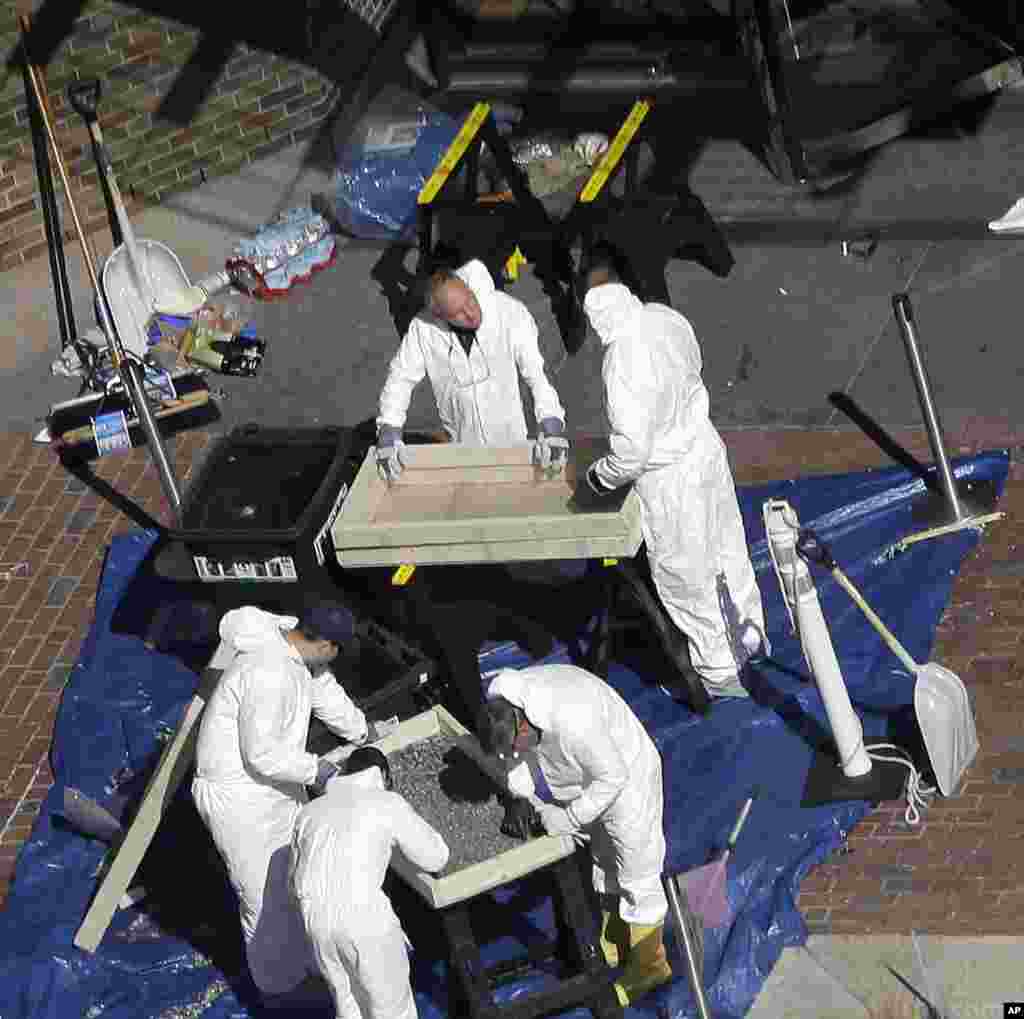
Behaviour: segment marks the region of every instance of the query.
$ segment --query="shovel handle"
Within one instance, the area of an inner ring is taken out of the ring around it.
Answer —
[[[871,608],[857,589],[840,568],[836,564],[831,571],[836,580],[861,610],[889,648],[913,676],[920,670],[918,665],[894,635]]]
[[[800,532],[796,544],[796,549],[801,558],[827,569],[860,609],[890,649],[914,676],[919,667],[906,650],[867,603],[858,590],[841,569],[825,543],[812,531],[808,529]]]
[[[747,799],[734,826],[727,842],[727,849],[731,852],[735,845],[741,831],[744,825],[758,791],[755,789]]]

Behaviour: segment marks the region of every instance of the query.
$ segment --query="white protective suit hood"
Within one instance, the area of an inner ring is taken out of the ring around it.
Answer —
[[[253,606],[246,606],[226,612],[219,623],[219,633],[222,643],[210,664],[211,668],[225,668],[237,654],[253,652],[283,641],[283,634],[295,628],[298,623],[297,617],[276,615]]]
[[[737,674],[750,656],[765,645],[764,613],[724,444],[710,420],[709,399],[702,377],[702,354],[691,324],[672,308],[656,303],[644,304],[621,283],[609,283],[592,288],[585,297],[585,312],[605,347],[602,369],[611,451],[592,467],[600,482],[613,489],[634,482],[641,509],[641,524],[652,577],[661,601],[676,627],[688,638],[693,665],[711,695],[744,693]]]
[[[227,866],[239,902],[240,918],[250,970],[260,990],[268,994],[285,993],[304,978],[309,960],[301,922],[287,888],[287,850],[297,814],[307,800],[304,787],[315,780],[319,758],[306,750],[311,715],[315,714],[336,736],[356,743],[366,740],[366,719],[328,669],[313,675],[286,636],[298,620],[247,606],[225,613],[219,625],[221,643],[212,666],[225,669],[203,710],[196,742],[196,775],[192,785],[193,800]]]
[[[646,306],[622,283],[608,283],[591,288],[585,297],[584,309],[591,324],[603,345],[608,345],[623,335],[635,321],[637,315]]]
[[[303,808],[296,821],[291,847],[290,882],[317,965],[332,992],[335,1019],[416,1019],[417,1009],[411,987],[407,942],[400,923],[383,888],[387,869],[396,850],[414,867],[433,874],[443,869],[450,854],[444,839],[397,792],[385,791],[382,768],[371,767],[351,775],[338,776],[327,783],[326,793]]]
[[[526,697],[524,680],[517,669],[505,669],[498,672],[488,684],[486,695],[487,699],[502,698],[523,711],[531,725],[542,731],[550,728],[553,708],[552,701],[545,690],[536,689],[532,691],[530,698]]]
[[[463,348],[452,327],[427,313],[413,319],[391,364],[379,401],[378,425],[404,429],[413,392],[424,378],[429,379],[441,424],[453,442],[477,446],[516,444],[527,439],[528,431],[520,390],[521,379],[532,393],[536,422],[551,418],[565,422],[565,412],[545,370],[544,359],[540,352],[537,324],[526,305],[498,289],[484,263],[474,260],[459,268],[454,275],[470,288],[480,305],[481,321],[468,354]]]
[[[660,754],[631,708],[612,687],[591,673],[570,665],[543,665],[499,672],[488,685],[488,698],[501,697],[523,710],[531,724],[541,730],[541,740],[531,753],[548,789],[542,792],[533,776],[529,756],[508,774],[509,791],[532,801],[539,809],[550,792],[550,800],[563,806],[572,822],[587,831],[594,860],[593,881],[598,894],[620,894],[620,914],[627,923],[656,924],[664,918],[667,907],[660,880],[666,851],[663,829],[663,787]]]
[[[460,279],[472,290],[480,305],[482,316],[486,316],[489,307],[493,310],[492,296],[496,293],[496,288],[490,272],[482,262],[475,260],[466,264],[456,271],[455,275]]]
[[[490,272],[482,262],[474,260],[454,271],[454,275],[469,287],[476,298],[481,310],[481,322],[478,329],[483,329],[490,315],[496,314],[493,298],[497,290]],[[423,313],[424,320],[446,331],[451,328],[447,321],[431,314],[428,307]]]

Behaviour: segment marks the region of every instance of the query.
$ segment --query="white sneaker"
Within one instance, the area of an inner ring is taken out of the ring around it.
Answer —
[[[990,230],[997,232],[1005,232],[1024,231],[1024,197],[1017,200],[1011,208],[999,219],[992,221],[988,224]]]

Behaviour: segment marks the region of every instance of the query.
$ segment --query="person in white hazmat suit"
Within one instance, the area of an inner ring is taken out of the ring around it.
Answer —
[[[534,451],[537,462],[546,469],[559,469],[567,457],[568,441],[565,437],[565,413],[552,383],[548,380],[539,347],[537,324],[523,303],[497,289],[486,266],[474,259],[454,272],[439,268],[423,280],[425,311],[413,319],[391,364],[379,401],[376,453],[379,471],[385,479],[394,480],[404,467],[402,435],[413,390],[428,376],[443,428],[451,442],[476,446],[504,446],[527,440],[527,427],[519,387],[520,374],[531,390],[538,429]]]
[[[450,852],[442,836],[418,814],[406,800],[393,790],[387,758],[374,747],[356,749],[345,763],[345,774],[328,780],[325,793],[301,809],[296,822],[291,849],[290,882],[316,960],[333,996],[336,1019],[417,1019],[417,1010],[411,987],[406,937],[382,886],[394,849],[402,853],[415,867],[434,874],[445,868]]]
[[[298,914],[288,891],[288,852],[297,813],[308,800],[305,787],[321,785],[339,770],[334,764],[305,751],[311,714],[315,714],[338,736],[359,745],[375,734],[361,710],[353,703],[326,666],[353,635],[354,622],[348,608],[335,602],[312,605],[301,618],[280,616],[249,606],[226,612],[220,623],[221,646],[210,667],[225,669],[203,713],[196,746],[196,773],[192,786],[193,799],[223,859],[238,899],[247,959],[252,978],[268,1004],[283,1003],[300,986],[312,987],[307,979],[313,963]]]
[[[513,766],[508,773],[509,792],[532,803],[549,835],[570,834],[589,841],[593,862],[593,885],[602,899],[601,947],[610,965],[626,964],[615,988],[624,1007],[672,977],[662,937],[667,905],[661,879],[666,851],[663,823],[664,800],[661,759],[656,746],[632,710],[611,686],[587,671],[570,665],[542,665],[501,671],[488,683],[486,703],[478,729],[483,747]]]
[[[584,264],[580,288],[585,314],[605,349],[602,369],[611,451],[589,467],[582,490],[594,502],[633,482],[640,501],[642,530],[652,579],[665,610],[688,641],[689,660],[710,697],[748,696],[740,677],[750,658],[769,653],[761,597],[750,557],[726,449],[709,416],[709,396],[701,376],[702,355],[691,324],[675,310],[657,303],[643,303],[620,280],[625,268],[617,252],[601,244],[592,251]]]

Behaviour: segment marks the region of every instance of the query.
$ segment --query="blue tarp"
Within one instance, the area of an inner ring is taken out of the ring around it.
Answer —
[[[723,1019],[745,1015],[784,946],[802,944],[807,932],[794,901],[804,874],[830,854],[871,807],[859,802],[805,809],[799,805],[815,747],[829,741],[826,715],[790,625],[766,544],[760,510],[766,498],[787,498],[805,527],[813,527],[918,662],[929,658],[935,628],[963,558],[979,540],[971,530],[916,544],[895,557],[886,554],[898,540],[920,529],[910,512],[923,484],[901,468],[745,487],[739,494],[764,601],[774,656],[753,676],[753,700],[717,703],[708,718],[698,718],[664,696],[635,663],[614,661],[608,676],[652,733],[664,758],[668,871],[677,872],[702,864],[721,847],[744,799],[756,785],[761,791],[729,866],[731,921],[707,935],[705,977],[710,1008]],[[110,622],[119,598],[156,537],[142,531],[113,541],[98,592],[95,622],[64,694],[55,728],[52,758],[55,781],[20,857],[6,908],[0,915],[0,1015],[5,1019],[66,1019],[77,1016],[129,1019],[200,1015],[213,1019],[258,1015],[242,959],[233,898],[183,787],[144,864],[140,878],[151,898],[120,912],[94,956],[77,950],[71,942],[97,883],[106,848],[73,832],[58,814],[65,786],[74,786],[115,811],[138,793],[196,686],[196,676],[173,657],[148,650],[138,638],[111,634]],[[817,588],[846,682],[869,741],[883,739],[912,718],[912,680],[828,574],[816,572]],[[488,962],[508,957],[553,928],[547,887],[535,877],[476,900],[474,922]],[[442,943],[436,916],[399,888],[397,904],[415,948],[414,985],[422,1019],[448,1016]],[[683,974],[626,1014],[653,1019],[663,1005],[673,1019],[694,1015]],[[957,475],[991,480],[1001,492],[1009,468],[1006,453],[989,453],[955,463]],[[495,645],[482,656],[485,670],[526,662],[515,646]],[[502,987],[497,1000],[508,1000],[554,978],[542,970]],[[590,1013],[576,1009],[570,1019],[585,1019]]]

